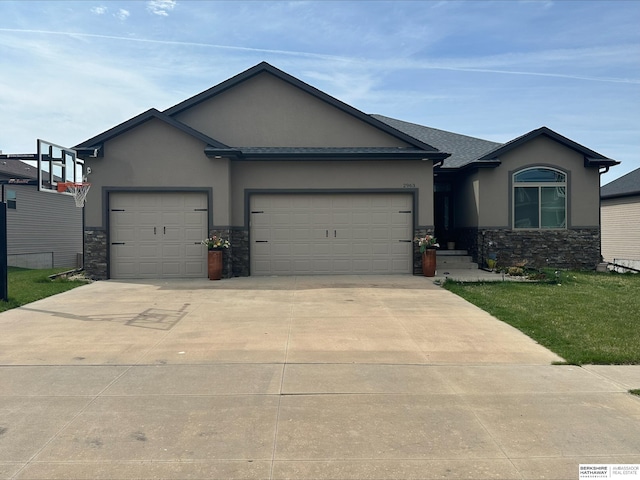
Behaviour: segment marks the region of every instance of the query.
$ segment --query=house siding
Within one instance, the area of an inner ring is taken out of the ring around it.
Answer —
[[[83,251],[82,218],[82,209],[76,207],[73,197],[66,195],[58,195],[39,191],[33,186],[10,185],[5,187],[5,191],[13,189],[16,193],[16,209],[7,209],[7,245],[9,265],[30,268],[78,268],[78,257]]]
[[[638,241],[640,234],[640,196],[621,198],[603,199],[601,209],[602,227],[602,256],[605,261],[610,262],[617,260],[640,260],[640,245]]]

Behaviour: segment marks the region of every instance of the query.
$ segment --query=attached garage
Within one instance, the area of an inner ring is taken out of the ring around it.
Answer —
[[[250,215],[251,275],[378,274],[410,274],[413,268],[413,195],[402,193],[337,193],[291,194],[252,194],[250,201]]]
[[[411,274],[419,272],[419,253],[412,239],[434,230],[434,165],[439,165],[450,155],[345,103],[264,62],[163,111],[152,108],[74,147],[84,161],[91,186],[84,211],[85,269],[95,279],[207,277],[207,254],[200,242],[211,233],[230,241],[222,257],[224,278],[257,275],[324,275]]]
[[[110,253],[110,277],[118,279],[137,278],[161,278],[206,277],[206,249],[200,242],[207,237],[208,227],[208,202],[206,193],[196,192],[112,192],[109,197]]]

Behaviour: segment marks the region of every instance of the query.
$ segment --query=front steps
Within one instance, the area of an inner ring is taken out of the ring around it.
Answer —
[[[442,272],[446,270],[471,270],[478,269],[478,264],[472,262],[472,258],[466,250],[437,250],[437,267],[439,272]]]

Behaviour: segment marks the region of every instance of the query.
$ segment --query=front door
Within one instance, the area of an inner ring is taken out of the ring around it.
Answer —
[[[451,182],[436,182],[434,186],[434,212],[435,234],[442,248],[446,247],[446,242],[455,241],[453,227],[453,203]]]

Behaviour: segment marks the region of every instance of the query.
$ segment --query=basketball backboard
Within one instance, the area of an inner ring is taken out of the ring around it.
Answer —
[[[84,178],[83,166],[85,161],[76,157],[76,151],[39,139],[38,138],[37,143],[38,190],[45,191],[68,194],[66,191],[59,192],[58,183],[72,183],[79,184],[83,182]]]

